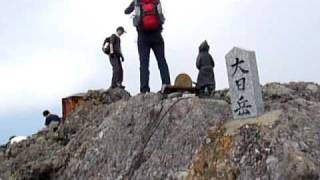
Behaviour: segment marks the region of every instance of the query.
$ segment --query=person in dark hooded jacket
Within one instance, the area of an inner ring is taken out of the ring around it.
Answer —
[[[207,42],[208,41],[204,41],[199,47],[199,56],[198,54],[196,65],[199,70],[199,72],[197,80],[197,89],[199,90],[199,94],[201,95],[205,94],[210,95],[214,92],[215,88],[215,78],[213,69],[215,65],[214,61],[212,57],[209,52],[210,47]]]

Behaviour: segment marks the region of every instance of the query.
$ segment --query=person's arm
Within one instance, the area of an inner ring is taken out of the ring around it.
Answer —
[[[121,45],[120,44],[119,55],[119,56],[122,62],[124,62],[124,57],[123,57]]]
[[[215,67],[215,65],[213,57],[210,55],[210,59],[212,67]]]
[[[49,126],[50,122],[49,118],[47,117],[45,120],[45,126]]]
[[[130,6],[125,9],[125,14],[131,14],[134,10],[135,3],[133,0],[130,5],[128,5]]]
[[[196,66],[199,70],[201,66],[201,57],[202,56],[198,55],[196,63]]]
[[[120,53],[120,58],[122,62],[124,62],[124,58],[122,53]]]
[[[113,34],[110,38],[110,55],[113,55],[114,53],[114,47],[115,39],[115,35]]]

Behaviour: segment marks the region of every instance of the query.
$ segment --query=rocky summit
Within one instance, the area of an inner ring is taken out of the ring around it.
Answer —
[[[91,91],[87,93],[85,105],[78,108],[55,133],[41,131],[31,136],[27,140],[1,148],[0,157],[0,180],[7,180],[74,180],[183,180],[310,180],[320,180],[320,86],[316,84],[300,82],[287,84],[271,83],[263,86],[263,98],[265,105],[265,114],[256,118],[233,120],[228,90],[217,91],[213,97],[204,99],[191,96],[186,96],[171,98],[166,98],[160,94],[150,93],[131,97],[129,93],[121,89],[115,89],[104,91]]]

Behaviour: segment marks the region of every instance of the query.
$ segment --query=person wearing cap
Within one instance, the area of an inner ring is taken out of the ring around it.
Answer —
[[[109,57],[113,72],[112,79],[111,88],[126,88],[122,85],[123,79],[123,70],[122,66],[121,61],[124,62],[124,58],[121,49],[121,41],[120,37],[125,33],[126,33],[125,29],[121,26],[116,29],[116,33],[111,35],[110,40],[110,53]]]
[[[51,115],[50,111],[46,110],[44,112],[43,110],[43,115],[45,118],[45,126],[48,128],[54,130],[52,131],[56,131],[59,125],[60,125],[61,119],[58,115],[52,114]]]

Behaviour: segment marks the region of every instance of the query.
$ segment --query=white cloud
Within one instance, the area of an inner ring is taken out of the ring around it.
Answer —
[[[40,106],[38,105],[46,103],[48,104],[57,102],[60,98],[73,92],[81,87],[81,84],[85,83],[93,76],[92,73],[93,66],[87,57],[83,57],[75,52],[67,52],[66,50],[60,49],[49,50],[44,48],[34,48],[31,54],[16,55],[10,59],[13,63],[7,64],[0,66],[0,82],[2,83],[2,87],[0,95],[0,104],[4,105],[0,110],[0,114],[9,113],[22,109]]]

